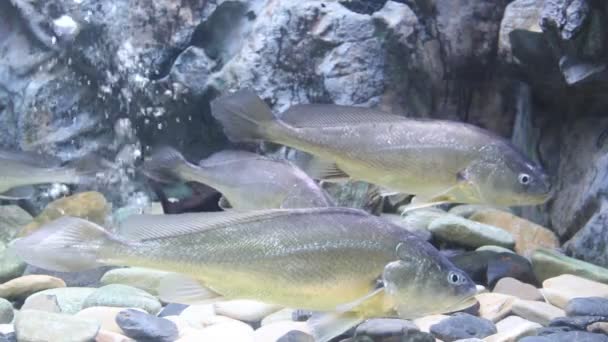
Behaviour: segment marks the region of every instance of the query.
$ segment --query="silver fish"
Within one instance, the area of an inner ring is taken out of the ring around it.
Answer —
[[[226,298],[252,299],[285,306],[320,311],[332,312],[331,317],[311,322],[318,340],[323,341],[370,317],[392,316],[411,318],[461,309],[471,304],[476,288],[472,280],[438,252],[433,246],[385,220],[359,210],[342,208],[311,208],[307,209],[281,209],[240,212],[195,213],[172,215],[137,215],[126,220],[122,236],[113,235],[91,222],[76,218],[64,217],[44,226],[29,236],[16,240],[10,247],[29,264],[57,271],[78,271],[106,265],[138,266],[183,273],[195,281],[176,282],[164,287],[172,290],[172,301],[185,302],[198,295],[193,284],[198,283],[202,293],[214,292]]]
[[[516,150],[508,141],[480,128],[467,124],[452,121],[411,119],[367,108],[346,106],[313,104],[293,106],[278,117],[273,116],[269,106],[250,90],[242,90],[215,100],[211,102],[212,114],[223,126],[226,134],[232,141],[251,141],[266,140],[299,149],[321,158],[324,162],[313,163],[309,169],[318,178],[340,178],[346,175],[353,179],[370,182],[396,192],[416,195],[418,202],[427,203],[453,202],[458,203],[483,203],[506,206],[539,204],[545,202],[551,195],[551,182],[541,167]]]
[[[298,168],[287,162],[269,158],[250,152],[229,150],[218,152],[203,160],[198,165],[190,164],[177,150],[167,147],[158,150],[144,162],[144,172],[154,178],[162,179],[167,177],[206,184],[221,192],[231,208],[242,210],[283,208],[327,207],[335,205],[329,196],[305,173]]]

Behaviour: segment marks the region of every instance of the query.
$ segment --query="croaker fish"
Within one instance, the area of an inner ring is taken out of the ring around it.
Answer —
[[[317,178],[344,178],[347,174],[351,178],[376,184],[391,191],[416,195],[418,203],[485,203],[504,206],[537,204],[545,202],[551,196],[551,186],[549,178],[541,168],[515,149],[508,141],[480,128],[467,124],[449,121],[411,119],[367,108],[346,106],[314,104],[293,106],[276,118],[272,113],[268,105],[250,90],[242,90],[219,98],[211,103],[212,115],[222,123],[226,135],[233,141],[252,141],[265,140],[289,146],[309,153],[323,160],[311,164],[308,171]]]
[[[56,183],[75,184],[87,182],[91,180],[99,170],[99,164],[95,157],[90,156],[65,166],[60,166],[60,161],[50,157],[27,152],[17,152],[5,150],[0,150],[0,199],[22,199],[31,197],[34,193],[32,185]]]
[[[250,152],[229,150],[216,153],[203,160],[198,165],[190,164],[176,149],[165,147],[156,151],[144,164],[144,172],[151,177],[159,179],[168,178],[176,178],[180,180],[202,183],[210,186],[221,192],[231,208],[242,210],[284,208],[328,207],[333,206],[333,202],[325,192],[303,171],[287,162],[269,158]],[[224,207],[228,206],[222,201]]]
[[[192,302],[192,298],[204,298],[210,290],[226,298],[253,299],[273,304],[332,313],[311,321],[318,341],[325,341],[367,318],[399,314],[402,318],[413,318],[429,314],[458,310],[470,305],[476,290],[473,281],[438,252],[433,246],[385,220],[356,209],[338,208],[311,208],[307,209],[280,209],[240,212],[192,213],[173,215],[139,215],[130,217],[124,224],[125,235],[115,237],[96,224],[77,218],[65,217],[48,224],[29,236],[14,241],[11,246],[26,262],[42,268],[60,271],[80,271],[106,265],[138,266],[183,273],[196,281],[181,281],[178,276],[174,283],[162,286],[161,295],[173,302]]]

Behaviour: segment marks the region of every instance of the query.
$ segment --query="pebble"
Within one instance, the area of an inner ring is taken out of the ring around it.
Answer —
[[[600,333],[608,335],[608,322],[595,322],[597,323],[593,323],[588,326],[587,327],[587,331],[595,333]]]
[[[570,327],[561,326],[559,327],[552,327],[548,326],[550,327],[544,327],[536,331],[536,335],[539,336],[544,336],[553,334],[558,333],[573,331],[574,329]]]
[[[177,303],[169,303],[169,304],[165,306],[157,316],[160,317],[171,316],[175,316],[181,314],[188,306],[188,305]]]
[[[289,308],[285,308],[278,311],[269,315],[262,319],[261,324],[261,326],[263,326],[271,323],[283,321],[293,321],[293,315],[295,310]]]
[[[505,208],[498,208],[487,205],[481,204],[464,204],[462,205],[457,205],[451,208],[448,213],[455,215],[461,216],[465,218],[468,218],[474,214],[481,211],[490,210],[495,210],[500,211],[507,212],[511,209]]]
[[[185,332],[183,337],[179,338],[176,342],[225,342],[229,341],[248,342],[254,342],[254,331],[252,327],[240,321],[232,320],[233,321],[219,323],[201,330],[195,329],[189,329]]]
[[[157,298],[142,290],[130,286],[118,284],[110,284],[97,289],[86,298],[83,304],[84,308],[96,306],[107,306],[129,308],[139,308],[144,310],[151,314],[155,314],[159,312],[162,307],[160,302]]]
[[[14,333],[11,333],[7,334],[0,334],[0,342],[17,342],[16,334]]]
[[[7,334],[14,333],[14,326],[11,322],[10,324],[0,324],[0,334]]]
[[[34,305],[30,302],[34,302],[40,300],[38,297],[54,296],[61,312],[67,314],[74,314],[82,310],[83,304],[86,298],[96,290],[92,288],[72,287],[67,287],[65,288],[59,288],[42,291],[29,296],[25,301],[24,306]]]
[[[108,270],[117,268],[113,266],[106,266],[93,269],[75,272],[59,272],[36,267],[32,265],[28,265],[25,269],[24,275],[37,274],[48,275],[63,279],[68,287],[93,287],[95,288],[100,286],[99,282],[101,278]]]
[[[478,248],[474,251],[488,251],[498,253],[515,253],[515,252],[507,248],[499,246],[493,245],[486,245]]]
[[[597,282],[573,275],[566,274],[552,278],[546,279],[543,283],[543,289],[540,291],[548,302],[560,308],[565,308],[568,302],[574,298],[583,297],[599,297],[608,298],[608,285]]]
[[[523,338],[518,342],[608,342],[608,336],[600,334],[586,332],[573,331],[567,332],[557,333],[545,336],[531,336]]]
[[[418,332],[419,328],[411,321],[399,319],[381,318],[369,319],[358,326],[355,331],[355,336],[368,336],[373,339],[391,336],[406,336],[411,332]]]
[[[519,255],[511,253],[500,253],[488,261],[486,277],[488,286],[493,288],[499,280],[508,277],[514,278],[525,283],[532,284],[536,284],[537,282],[531,264],[528,259]]]
[[[535,287],[529,284],[524,283],[514,278],[506,277],[499,280],[494,287],[493,292],[511,295],[525,300],[540,301],[544,299],[540,291]]]
[[[161,281],[165,276],[172,274],[172,273],[137,267],[133,267],[131,268],[123,268],[113,269],[105,273],[100,280],[101,285],[120,284],[131,286],[145,291],[153,295],[158,295],[158,288]]]
[[[209,325],[208,321],[210,321],[216,317],[215,310],[213,304],[209,304],[205,305],[193,305],[189,306],[180,313],[179,317],[183,319],[194,328],[203,328]]]
[[[0,221],[0,241],[5,244],[18,237],[23,226],[31,222],[33,218],[27,211],[16,205],[5,205],[0,207],[0,217],[2,218]]]
[[[256,342],[275,342],[285,335],[292,331],[298,331],[302,332],[306,334],[310,334],[310,331],[306,322],[296,322],[284,321],[282,322],[277,322],[266,325],[256,330],[253,335],[253,340]]]
[[[34,293],[49,289],[66,287],[65,282],[61,279],[44,275],[28,275],[13,279],[0,285],[0,297],[7,299],[22,299]]]
[[[479,223],[454,215],[445,215],[434,220],[429,224],[428,228],[435,237],[443,241],[454,243],[464,246],[475,248],[487,245],[497,245],[502,247],[511,248],[514,246],[515,242],[513,238],[508,232],[496,227]]]
[[[94,340],[100,328],[99,323],[95,321],[67,315],[34,310],[22,310],[17,315],[15,319],[15,330],[17,338],[20,342],[60,341],[65,342],[75,342],[90,341]]]
[[[214,304],[216,314],[236,319],[241,321],[252,322],[258,322],[268,315],[278,311],[283,308],[281,306],[268,304],[252,300],[232,300],[228,301],[220,302]]]
[[[301,331],[296,330],[292,330],[278,339],[277,342],[315,342],[314,338],[310,335]]]
[[[28,309],[35,310],[57,313],[61,313],[61,309],[58,303],[56,295],[44,294],[41,295],[33,295],[29,297],[22,306],[21,309],[24,310]]]
[[[608,298],[596,297],[585,297],[581,298],[574,298],[568,302],[565,311],[568,316],[608,316]]]
[[[438,314],[440,315],[431,315],[416,319],[413,321],[420,330],[420,331],[428,333],[430,332],[430,327],[450,317],[451,316],[444,315]]]
[[[594,323],[599,322],[608,322],[608,317],[602,316],[577,316],[573,317],[559,317],[552,320],[548,325],[555,327],[563,326],[578,330],[586,330],[588,326]]]
[[[116,322],[116,318],[119,312],[125,309],[122,308],[112,307],[100,307],[92,307],[86,308],[75,314],[75,318],[76,317],[97,321],[100,325],[102,329],[116,333],[123,334],[123,330],[120,328]]]
[[[534,271],[538,279],[541,281],[564,274],[576,275],[585,278],[599,282],[608,284],[608,269],[580,260],[566,256],[553,250],[544,249],[540,249],[533,253],[531,259]]]
[[[128,337],[118,333],[101,329],[100,329],[95,339],[95,342],[136,342],[132,339],[128,338]]]
[[[480,304],[479,315],[481,317],[489,320],[495,323],[501,320],[507,316],[511,313],[511,308],[517,297],[496,293],[484,293],[482,294],[476,295],[476,298]]]
[[[512,310],[514,314],[530,321],[538,323],[544,326],[547,326],[551,320],[565,315],[565,311],[548,303],[531,300],[517,300],[513,303]]]
[[[186,320],[181,317],[177,316],[166,316],[162,318],[169,320],[175,324],[177,328],[178,332],[178,337],[182,337],[187,330],[193,328]]]
[[[508,316],[508,317],[498,322],[496,326],[498,333],[485,338],[484,341],[489,342],[514,342],[525,336],[529,336],[534,334],[536,330],[542,327],[540,324],[526,320],[517,316]]]
[[[115,320],[118,325],[127,336],[139,341],[171,342],[177,339],[179,335],[177,325],[168,319],[160,318],[137,310],[129,309],[120,312]]]
[[[4,242],[0,242],[0,283],[3,283],[15,278],[20,277],[23,273],[27,266],[26,264],[14,251],[10,250]]]
[[[515,240],[515,245],[514,249],[517,254],[528,257],[537,249],[542,247],[551,248],[555,248],[559,247],[559,241],[556,235],[550,230],[544,227],[507,212],[496,210],[485,210],[477,212],[470,217],[471,220],[500,228],[510,233]]]
[[[11,323],[13,319],[14,315],[14,311],[12,303],[5,299],[1,298],[0,299],[0,324],[4,324]]]
[[[497,331],[495,325],[489,320],[473,316],[469,314],[459,313],[440,322],[430,327],[430,332],[437,338],[446,342],[451,342],[460,339],[476,337],[477,338],[483,338],[496,333]]]

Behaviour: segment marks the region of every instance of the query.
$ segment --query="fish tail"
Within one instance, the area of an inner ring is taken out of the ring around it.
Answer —
[[[70,272],[93,269],[104,265],[99,260],[101,250],[110,243],[118,241],[103,228],[92,222],[79,218],[64,216],[41,227],[29,235],[15,240],[11,244],[10,249],[29,264],[49,270],[65,272]]]
[[[188,163],[181,153],[174,148],[165,146],[157,149],[153,151],[150,157],[145,160],[142,169],[145,175],[157,181],[165,183],[177,182],[180,178],[177,168]]]
[[[278,123],[269,106],[251,90],[245,89],[219,98],[211,102],[211,110],[213,117],[222,124],[226,135],[232,142],[254,141],[267,139],[268,127]]]

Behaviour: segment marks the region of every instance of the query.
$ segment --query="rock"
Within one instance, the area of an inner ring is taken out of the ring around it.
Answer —
[[[145,291],[153,295],[157,295],[157,293],[160,281],[167,275],[172,273],[150,269],[135,267],[131,268],[122,268],[110,270],[104,274],[100,281],[101,285],[120,284],[131,286]]]
[[[283,321],[269,324],[259,328],[254,332],[253,337],[254,342],[275,342],[277,341],[287,334],[293,331],[299,331],[306,334],[311,334],[306,322],[293,322]]]
[[[461,205],[457,205],[452,208],[447,212],[454,215],[461,216],[468,219],[474,214],[481,211],[490,210],[498,210],[507,212],[511,209],[505,208],[496,208],[488,205],[480,204],[463,204]]]
[[[186,320],[181,317],[177,316],[166,316],[162,318],[169,320],[169,321],[173,322],[176,326],[178,331],[178,337],[183,337],[186,332],[190,329],[194,328],[196,327],[191,326]]]
[[[83,218],[101,225],[106,224],[106,219],[110,211],[110,205],[101,193],[91,191],[78,193],[71,196],[61,198],[50,203],[47,206],[32,222],[23,228],[21,236],[28,235],[43,225],[56,219],[63,216],[70,216]]]
[[[599,322],[608,322],[608,317],[602,316],[577,316],[573,317],[559,317],[552,320],[549,324],[549,326],[556,327],[564,326],[569,327],[576,330],[586,330],[588,326],[594,323]]]
[[[30,214],[17,205],[4,205],[0,207],[0,217],[3,217],[0,221],[0,240],[3,244],[7,244],[18,236],[23,226],[31,222],[33,218]]]
[[[312,317],[314,313],[313,311],[307,310],[298,309],[294,311],[292,315],[292,320],[295,321],[301,322],[302,321],[306,321]]]
[[[117,267],[109,266],[100,267],[95,269],[75,272],[60,272],[42,269],[28,264],[23,275],[34,275],[39,274],[52,276],[64,280],[67,286],[72,287],[99,287],[101,277],[108,271]]]
[[[286,308],[281,310],[280,310],[269,315],[264,318],[261,322],[261,326],[263,326],[272,323],[283,321],[292,321],[293,319],[294,310],[292,309]]]
[[[606,277],[606,268],[608,268],[608,254],[605,247],[607,241],[605,228],[608,223],[608,212],[607,205],[602,202],[597,210],[584,224],[584,225],[564,246],[569,255],[575,258],[603,267],[602,277]],[[595,270],[596,267],[589,267]],[[600,280],[596,278],[594,280]]]
[[[0,298],[0,324],[7,324],[13,322],[14,312],[12,303],[3,298]]]
[[[358,326],[355,331],[355,337],[363,338],[364,335],[374,340],[381,340],[390,337],[395,337],[401,340],[407,338],[415,333],[419,332],[419,328],[414,323],[410,321],[399,319],[389,319],[386,318],[382,319],[369,319]]]
[[[281,309],[281,306],[267,304],[251,300],[232,300],[230,301],[219,302],[214,304],[216,314],[236,319],[241,321],[254,322],[260,322],[264,317]]]
[[[55,300],[61,311],[61,313],[68,314],[75,314],[82,310],[84,301],[96,290],[92,288],[67,287],[65,288],[59,288],[42,291],[29,296],[25,301],[23,306],[26,307],[30,306],[35,308],[40,301],[47,300],[49,296]]]
[[[429,333],[430,331],[431,326],[432,326],[439,323],[444,320],[450,317],[451,316],[443,315],[429,315],[431,316],[427,316],[420,318],[414,320],[414,324],[423,332]]]
[[[575,330],[574,328],[565,326],[560,326],[554,327],[550,326],[548,327],[544,327],[536,331],[536,335],[539,336],[547,336],[552,334],[559,333],[567,332]]]
[[[396,214],[381,214],[381,217],[386,219],[401,227],[405,230],[410,232],[418,236],[425,241],[429,241],[431,238],[431,232],[427,228],[430,221],[442,215],[440,212],[428,210],[416,210],[405,216],[403,216]]]
[[[65,282],[61,279],[53,277],[41,275],[30,275],[24,276],[9,281],[0,285],[0,297],[8,299],[17,299],[24,298],[34,293],[49,289],[65,287],[66,286]]]
[[[524,59],[520,60],[521,56],[526,56],[526,55],[526,49],[533,49],[533,53],[528,53],[527,55],[540,54],[542,47],[547,48],[539,25],[542,0],[517,0],[512,2],[506,7],[504,16],[501,23],[500,34],[498,42],[498,50],[499,54],[504,61],[510,64],[519,64],[527,61]]]
[[[98,322],[103,330],[121,334],[125,334],[119,326],[116,321],[116,318],[119,313],[124,310],[123,308],[111,307],[104,307],[99,306],[95,307],[89,307],[81,310],[73,316]]]
[[[505,294],[510,295],[526,300],[538,301],[543,300],[542,295],[538,289],[532,285],[523,283],[516,279],[510,277],[506,277],[499,280],[494,287],[493,292]]]
[[[0,334],[0,341],[3,342],[17,342],[16,334],[14,332],[12,333],[4,334]]]
[[[26,268],[26,263],[15,253],[11,250],[2,242],[0,242],[0,283],[3,283],[23,275]]]
[[[599,333],[603,334],[608,335],[608,322],[596,322],[587,326],[587,331],[594,333]]]
[[[180,315],[188,306],[188,305],[176,303],[169,303],[169,304],[165,306],[157,316],[159,317],[172,316]]]
[[[491,321],[495,323],[501,320],[511,313],[511,308],[517,297],[496,293],[483,293],[475,296],[480,305],[479,314],[480,317]]]
[[[161,342],[172,342],[178,338],[178,329],[175,323],[169,320],[161,318],[136,310],[127,310],[121,311],[116,318],[116,322],[124,332],[128,336],[136,340],[149,340]]]
[[[239,341],[246,342],[254,342],[254,330],[249,325],[235,320],[219,323],[200,330],[191,329],[184,333],[184,336],[177,340],[179,342],[199,342],[201,341],[210,342]]]
[[[213,303],[207,305],[190,305],[179,314],[179,317],[182,318],[189,323],[192,327],[197,328],[203,328],[209,325],[209,321],[215,319],[216,315]]]
[[[428,228],[435,237],[441,240],[474,248],[486,245],[497,245],[502,247],[511,248],[514,246],[515,242],[512,236],[507,232],[499,228],[479,223],[453,215],[447,215],[434,220],[429,224]]]
[[[484,338],[497,332],[496,328],[492,322],[488,320],[467,314],[457,314],[430,327],[430,332],[436,337],[441,340],[448,342],[454,341],[460,339],[475,337],[480,338]]]
[[[102,329],[100,329],[95,339],[95,342],[133,342],[135,341],[131,339],[124,335],[109,331]]]
[[[553,232],[546,228],[524,219],[509,213],[496,210],[486,210],[475,213],[469,219],[492,226],[501,228],[510,233],[515,240],[515,251],[520,255],[528,257],[537,249],[542,247],[549,248],[555,248],[559,247],[559,240]]]
[[[604,316],[608,317],[608,298],[596,297],[588,297],[584,298],[574,298],[570,300],[565,308],[565,311],[568,316]]]
[[[601,267],[573,258],[568,257],[562,254],[545,249],[540,249],[533,254],[531,259],[534,271],[540,281],[564,274],[571,274],[608,284],[608,269]]]
[[[487,337],[483,341],[490,342],[506,342],[517,341],[523,337],[533,335],[537,329],[541,328],[540,324],[529,321],[517,316],[508,316],[508,317],[500,321],[496,324],[497,333]]]
[[[86,308],[96,306],[107,306],[129,308],[140,308],[152,314],[158,313],[162,307],[161,304],[157,298],[144,291],[127,285],[114,284],[112,285],[107,285],[96,290],[87,297],[83,304],[83,308]]]
[[[23,310],[16,315],[15,322],[15,330],[18,341],[26,342],[53,341],[75,341],[82,342],[94,340],[101,326],[97,322],[67,315],[33,310]]]
[[[543,282],[543,289],[540,291],[548,302],[560,308],[565,308],[568,302],[574,298],[583,297],[597,297],[608,298],[608,285],[596,282],[573,275],[567,274],[548,279]]]
[[[522,282],[530,284],[538,284],[530,262],[525,258],[519,255],[511,253],[502,253],[494,255],[496,256],[488,261],[486,279],[489,287],[494,287],[498,281],[504,278],[514,278]]]
[[[572,331],[570,332],[564,332],[543,336],[531,336],[523,338],[518,342],[569,342],[573,341],[580,342],[608,342],[608,336],[600,334],[589,333],[589,332]]]
[[[514,301],[512,308],[513,315],[514,314],[529,321],[538,323],[544,326],[549,325],[550,321],[558,317],[564,316],[565,314],[564,310],[547,303],[534,300],[520,300],[522,299]]]
[[[483,252],[484,251],[488,251],[498,253],[515,253],[511,250],[503,247],[492,245],[485,245],[487,246],[482,246],[476,249],[475,251]]]
[[[277,342],[314,342],[314,338],[310,335],[301,331],[296,330],[292,330],[278,339]]]
[[[450,260],[459,268],[465,272],[478,284],[487,284],[487,267],[490,260],[498,257],[498,253],[487,251],[481,251],[479,252],[475,251],[473,252],[467,252],[449,257]]]

